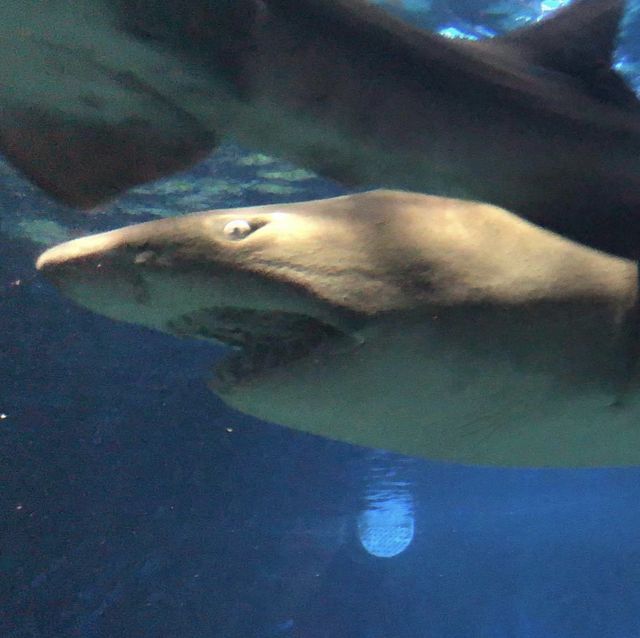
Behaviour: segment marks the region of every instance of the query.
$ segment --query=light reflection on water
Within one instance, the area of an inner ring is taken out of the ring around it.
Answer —
[[[365,489],[363,508],[357,517],[357,535],[362,546],[371,555],[382,558],[390,558],[398,555],[407,549],[413,540],[415,532],[415,524],[414,503],[409,476],[410,459],[403,459],[381,452],[373,452]]]

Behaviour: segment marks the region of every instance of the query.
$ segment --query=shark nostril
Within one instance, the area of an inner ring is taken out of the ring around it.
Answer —
[[[150,250],[145,250],[135,256],[134,261],[135,264],[146,264],[155,257],[154,251]]]

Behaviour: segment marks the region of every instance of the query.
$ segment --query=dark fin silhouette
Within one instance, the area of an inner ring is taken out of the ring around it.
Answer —
[[[116,123],[82,121],[37,107],[30,107],[9,112],[3,109],[0,121],[0,150],[29,178],[47,193],[68,205],[84,208],[90,208],[116,196],[129,188],[187,168],[207,155],[215,145],[210,136],[188,122],[184,122],[182,127],[161,128],[155,125],[152,118],[132,117]]]
[[[600,99],[624,107],[637,108],[639,104],[635,93],[616,72],[612,70],[613,56],[620,24],[626,5],[625,0],[577,0],[546,19],[510,33],[498,40],[518,47],[530,61],[540,66],[565,73],[581,80],[589,92]]]
[[[203,128],[195,118],[156,90],[135,72],[109,65],[83,45],[35,37],[29,32],[22,36],[16,28],[14,47],[2,42],[3,63],[0,73],[0,150],[29,178],[49,194],[68,205],[89,208],[116,196],[130,187],[186,168],[202,158],[216,146],[215,136]],[[130,55],[134,62],[136,50],[132,48]]]

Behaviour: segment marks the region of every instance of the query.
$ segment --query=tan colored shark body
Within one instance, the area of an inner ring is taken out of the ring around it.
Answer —
[[[595,251],[533,226],[504,210],[486,205],[401,192],[379,191],[327,200],[207,212],[146,223],[72,241],[50,249],[39,258],[38,268],[67,295],[82,305],[113,318],[188,337],[210,339],[233,346],[235,353],[220,364],[211,387],[233,407],[264,419],[331,438],[427,458],[474,464],[545,467],[627,466],[640,464],[640,405],[635,366],[638,353],[638,275],[635,263]]]

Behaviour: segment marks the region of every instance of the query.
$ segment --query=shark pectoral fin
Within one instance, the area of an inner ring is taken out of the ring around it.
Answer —
[[[612,68],[614,51],[621,20],[625,9],[625,0],[578,0],[544,20],[516,30],[496,40],[519,48],[530,61],[542,67],[562,72],[580,79],[588,90],[597,98],[622,107],[638,107],[638,101],[634,92]]]
[[[68,205],[89,208],[116,196],[130,187],[185,169],[207,155],[216,146],[212,135],[201,129],[187,117],[177,113],[169,113],[163,104],[147,104],[141,99],[137,109],[114,121],[80,117],[75,114],[37,106],[9,107],[0,102],[0,150],[17,167],[47,193]],[[164,117],[158,117],[159,111],[164,111]]]
[[[29,31],[13,30],[4,33],[0,24],[0,151],[45,191],[68,205],[89,208],[117,195],[132,186],[187,168],[213,149],[217,141],[196,119],[148,83],[139,72],[127,69],[126,60],[106,61],[85,43],[59,42],[51,35],[38,37]],[[125,46],[116,40],[112,46]],[[137,51],[128,53],[133,58]]]
[[[190,68],[182,66],[169,51],[138,41],[119,29],[114,18],[118,3],[87,0],[57,0],[53,3],[34,0],[3,0],[0,4],[0,151],[41,188],[66,204],[89,208],[117,195],[130,187],[188,167],[206,155],[216,144],[214,137],[189,111],[184,101],[202,87]]]

